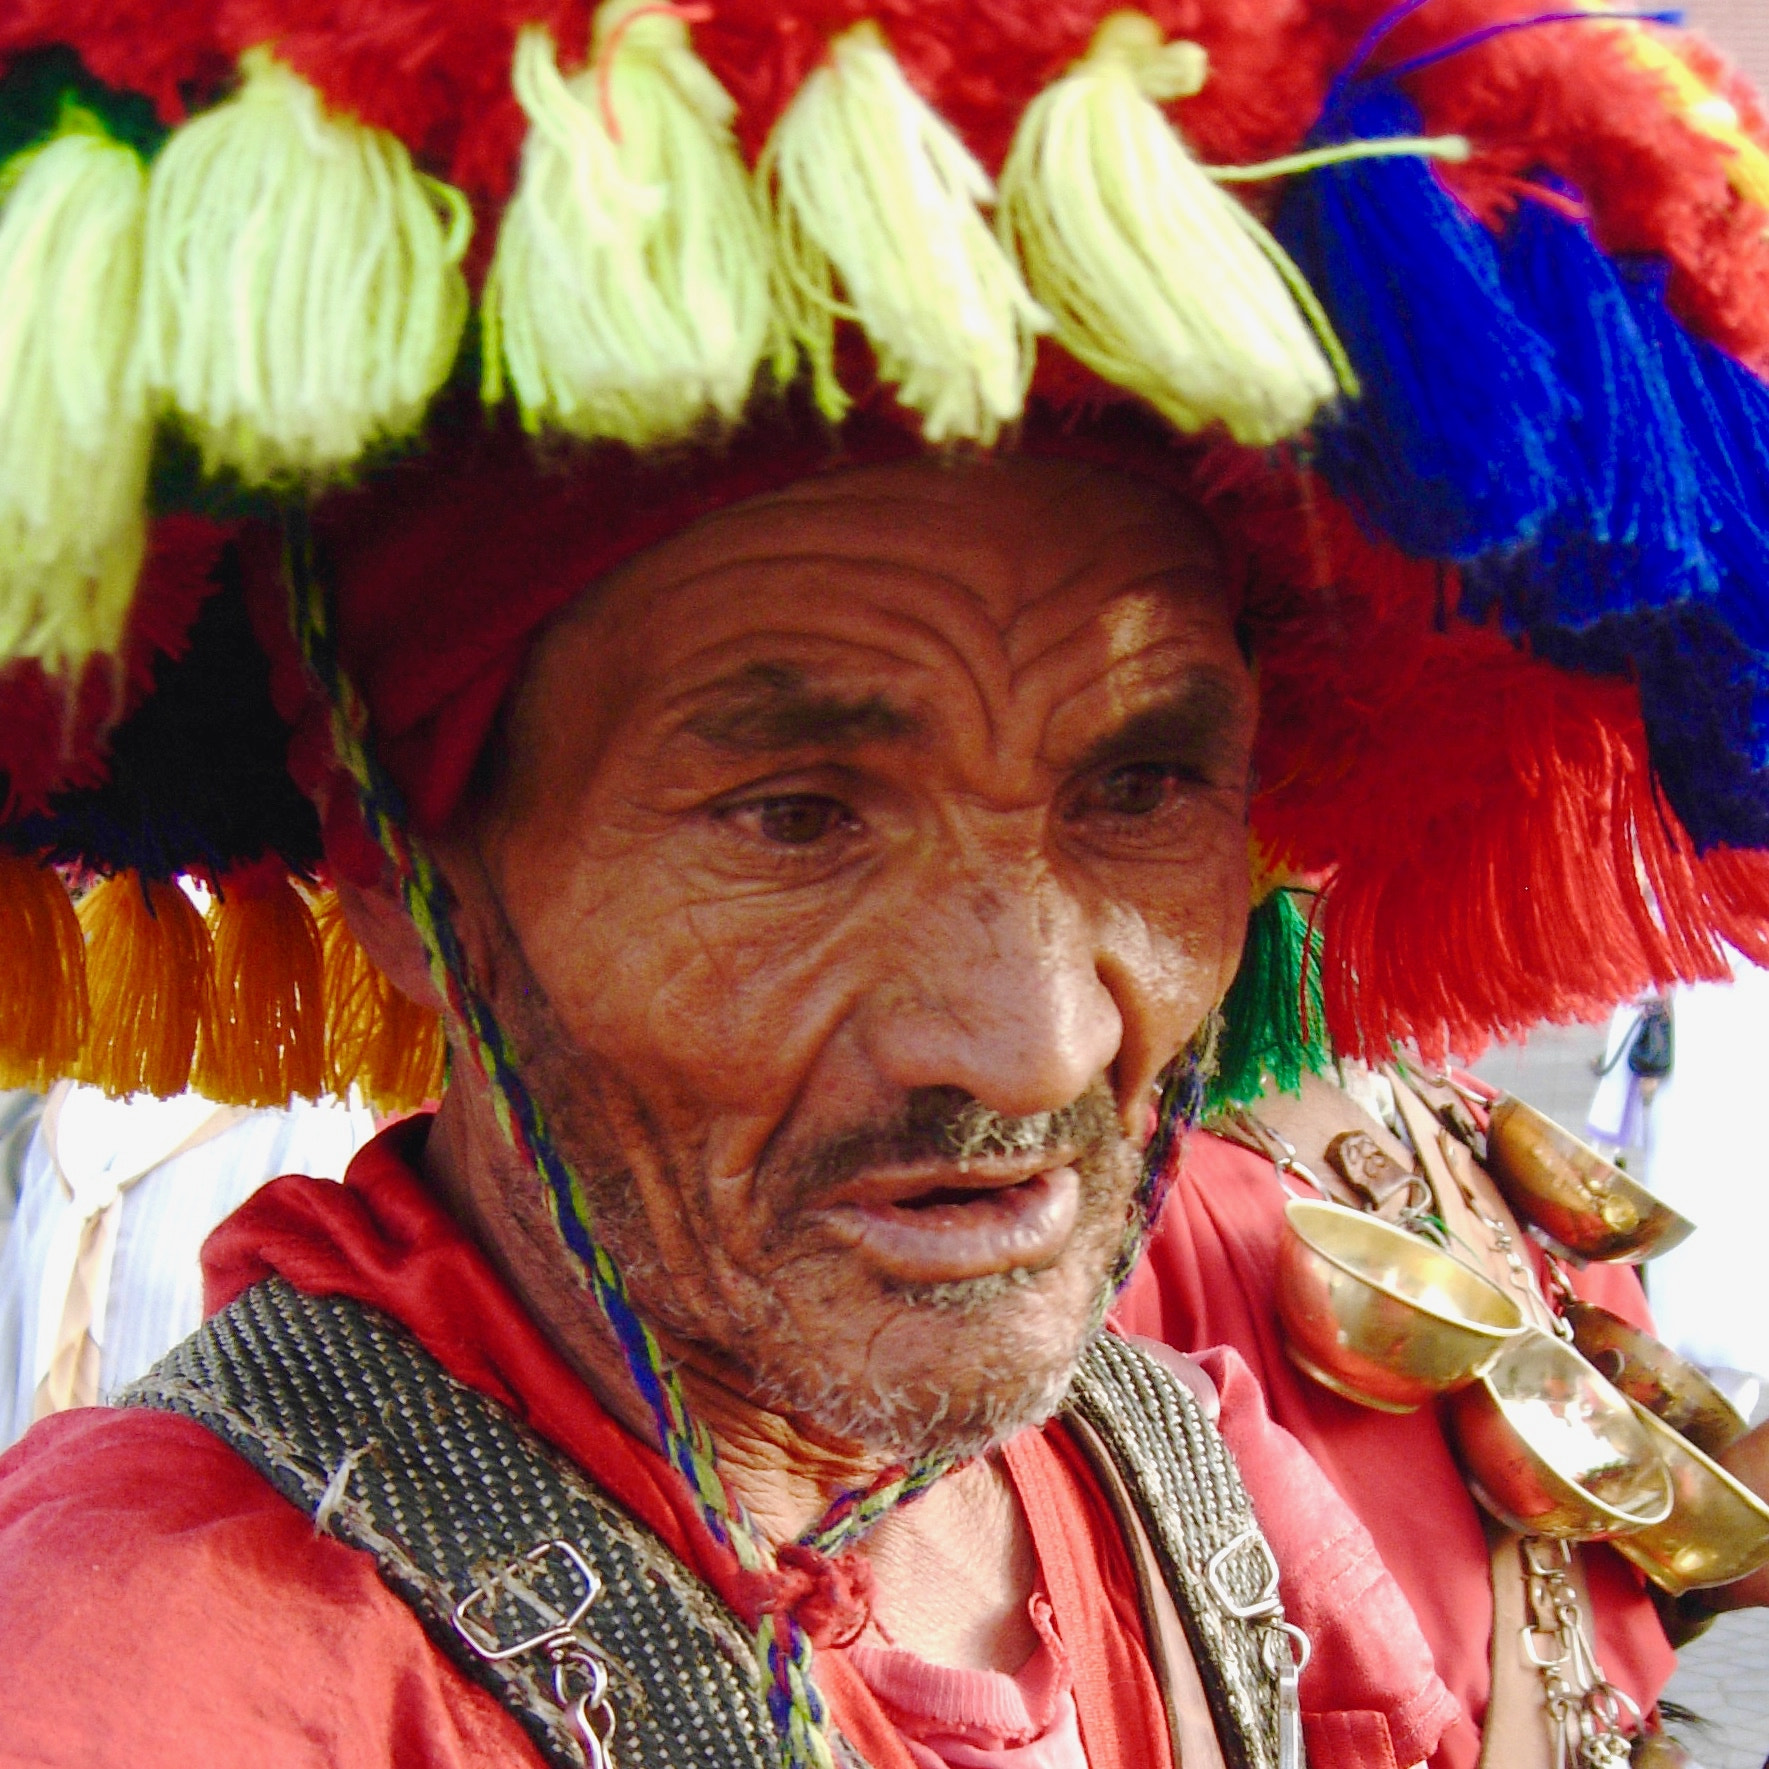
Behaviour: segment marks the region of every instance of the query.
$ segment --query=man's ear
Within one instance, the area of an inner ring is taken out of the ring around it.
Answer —
[[[439,1013],[443,1005],[433,983],[420,936],[405,910],[397,889],[389,880],[365,887],[338,875],[333,884],[346,923],[373,963],[402,993],[418,1005]]]

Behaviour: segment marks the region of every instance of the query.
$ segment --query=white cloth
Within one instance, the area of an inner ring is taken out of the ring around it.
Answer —
[[[1645,1182],[1654,1193],[1697,1225],[1689,1240],[1646,1266],[1648,1296],[1661,1339],[1703,1367],[1721,1367],[1769,1376],[1769,1302],[1765,1301],[1769,1252],[1769,1146],[1758,1111],[1769,1091],[1769,973],[1734,957],[1734,982],[1680,987],[1673,994],[1674,1066],[1644,1111]],[[1600,1115],[1594,1102],[1592,1130],[1614,1141],[1631,1141],[1607,1130],[1614,1106]]]
[[[360,1106],[297,1103],[287,1110],[246,1111],[221,1107],[190,1093],[174,1100],[108,1100],[95,1089],[62,1086],[54,1093],[25,1154],[17,1215],[0,1256],[0,1448],[20,1437],[36,1413],[90,1397],[103,1400],[147,1369],[201,1319],[200,1246],[213,1227],[269,1179],[288,1171],[339,1179],[353,1154],[374,1132],[372,1115]]]

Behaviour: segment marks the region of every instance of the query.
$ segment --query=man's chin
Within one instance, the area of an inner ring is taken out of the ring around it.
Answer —
[[[1103,1282],[1059,1312],[1027,1273],[1006,1273],[903,1291],[896,1297],[897,1317],[874,1336],[864,1371],[845,1369],[807,1358],[755,1377],[772,1405],[814,1425],[819,1432],[860,1444],[873,1454],[900,1461],[935,1456],[963,1459],[985,1453],[1023,1430],[1040,1425],[1061,1408],[1078,1364],[1103,1322],[1111,1291]]]

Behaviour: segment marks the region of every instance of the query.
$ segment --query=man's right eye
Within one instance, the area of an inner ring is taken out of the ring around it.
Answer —
[[[850,809],[838,800],[821,795],[795,794],[758,800],[738,808],[739,814],[746,813],[756,831],[766,840],[783,846],[808,847],[858,826],[858,821]]]

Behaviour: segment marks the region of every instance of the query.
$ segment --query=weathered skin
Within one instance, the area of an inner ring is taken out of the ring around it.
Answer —
[[[1073,463],[1011,461],[862,468],[727,511],[639,557],[589,594],[539,640],[509,715],[496,777],[438,852],[459,901],[458,925],[562,1144],[586,1176],[602,1236],[674,1352],[744,1503],[781,1538],[814,1520],[830,1491],[905,1451],[987,1441],[1049,1411],[1102,1300],[1102,1283],[1124,1237],[1158,1074],[1193,1035],[1232,977],[1248,906],[1245,805],[1255,697],[1215,553],[1197,516],[1143,482]],[[898,1643],[937,1659],[1014,1669],[1032,1647],[1024,1605],[1035,1569],[1016,1502],[987,1457],[878,1530],[868,1547],[881,1582],[877,1613]],[[482,1090],[465,1078],[452,1085],[428,1146],[434,1181],[610,1408],[643,1433],[648,1423],[527,1175],[508,1156]],[[413,936],[388,899],[355,902],[358,926],[390,970],[419,986]],[[1016,1120],[1078,1107],[1068,1123],[1005,1126],[965,1165],[940,1129],[966,1101]]]

